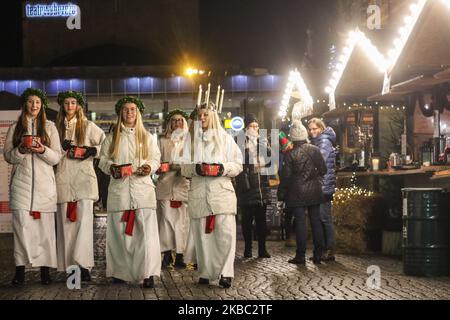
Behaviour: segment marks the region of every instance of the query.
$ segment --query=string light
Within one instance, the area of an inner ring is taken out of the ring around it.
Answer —
[[[300,109],[295,111],[298,117],[302,118],[311,114],[313,110],[314,99],[311,95],[309,90],[306,85],[299,71],[296,69],[292,71],[291,70],[288,81],[283,98],[281,104],[279,114],[280,117],[285,118],[287,115],[290,99],[294,88],[300,92],[301,102]]]
[[[332,78],[329,83],[329,85],[325,88],[325,92],[330,95],[330,99],[334,99],[336,89],[342,77],[344,71],[349,61],[351,54],[357,45],[361,47],[372,62],[382,72],[386,73],[392,71],[405,47],[416,25],[424,10],[425,6],[430,0],[419,0],[409,6],[410,14],[404,18],[404,25],[399,30],[399,35],[393,42],[394,48],[388,51],[388,56],[386,59],[365,35],[358,29],[355,31],[350,32],[346,42],[346,47],[343,48],[342,54],[338,59],[339,63],[336,65],[336,69],[332,74]],[[444,4],[450,9],[450,0],[440,0]]]

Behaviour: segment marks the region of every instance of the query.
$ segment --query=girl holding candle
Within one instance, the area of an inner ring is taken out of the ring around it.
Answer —
[[[332,207],[331,201],[335,192],[336,183],[335,168],[336,154],[334,146],[336,143],[336,135],[334,131],[331,127],[326,127],[324,122],[320,119],[314,118],[309,121],[308,125],[311,138],[311,143],[319,148],[326,164],[327,171],[323,179],[322,190],[326,199],[320,206],[320,217],[324,232],[325,240],[325,250],[322,260],[325,261],[335,261],[335,256],[334,252],[335,246],[335,232],[331,209]]]
[[[172,250],[176,251],[175,267],[184,268],[186,265],[183,260],[183,256],[186,245],[189,226],[189,219],[187,215],[187,208],[186,204],[188,199],[189,181],[179,173],[181,169],[174,159],[181,150],[185,136],[188,130],[187,121],[187,114],[180,110],[174,110],[166,116],[166,132],[159,140],[159,145],[162,157],[160,161],[170,166],[168,172],[162,172],[158,181],[156,190],[156,194],[158,202],[158,218],[161,249],[164,254],[162,266],[167,268],[172,261]]]
[[[242,154],[232,136],[226,133],[222,127],[214,104],[203,104],[196,109],[196,122],[191,126],[190,139],[186,139],[183,150],[181,172],[184,177],[192,178],[191,185],[188,195],[188,212],[191,218],[191,230],[193,237],[200,278],[199,283],[203,285],[220,278],[219,285],[224,288],[230,288],[234,274],[234,264],[236,240],[236,223],[237,201],[235,192],[231,179],[237,176],[242,170]]]
[[[79,93],[74,91],[60,92],[57,99],[60,108],[56,123],[60,139],[62,143],[62,148],[65,152],[57,168],[56,175],[56,180],[58,196],[57,233],[58,271],[65,271],[70,265],[79,265],[81,270],[81,281],[91,281],[90,271],[94,265],[93,238],[93,204],[98,198],[98,189],[97,180],[93,165],[93,158],[100,155],[100,148],[105,136],[104,131],[87,119],[84,115],[85,98]]]
[[[14,254],[16,271],[12,285],[20,285],[24,283],[25,267],[40,267],[41,277],[41,283],[47,285],[51,283],[49,269],[57,267],[54,211],[56,211],[57,195],[53,166],[57,165],[61,156],[60,142],[57,130],[53,122],[47,121],[45,109],[48,105],[46,94],[41,90],[30,88],[22,93],[22,111],[17,122],[12,125],[8,131],[4,149],[4,159],[13,166],[10,188],[10,206],[13,212]],[[24,136],[31,136],[30,144],[25,143]]]
[[[135,283],[143,283],[144,288],[152,288],[154,284],[154,276],[159,276],[161,269],[161,256],[156,209],[155,187],[150,176],[157,171],[160,165],[160,152],[156,140],[145,128],[141,117],[145,107],[142,101],[135,97],[128,96],[119,100],[116,105],[116,111],[118,119],[113,133],[108,135],[102,145],[99,168],[107,174],[111,174],[113,178],[110,183],[107,202],[108,210],[106,246],[107,270],[107,277],[113,277],[113,283],[124,283],[125,281]]]

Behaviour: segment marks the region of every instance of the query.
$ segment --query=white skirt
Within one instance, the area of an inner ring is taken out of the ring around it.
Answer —
[[[142,283],[144,279],[154,276],[160,276],[161,270],[161,255],[156,210],[152,209],[137,209],[133,233],[132,237],[124,233],[127,223],[121,221],[124,212],[112,212],[108,213],[107,221],[106,252],[106,261],[107,265],[106,276],[115,278],[134,283]]]
[[[184,263],[189,264],[197,264],[197,261],[195,248],[194,233],[192,223],[192,219],[190,219],[189,226],[188,236],[186,244],[186,246],[183,258],[184,259]]]
[[[215,228],[211,234],[206,234],[205,231],[206,218],[196,219],[191,219],[192,230],[195,244],[195,248],[198,264],[198,270],[200,278],[208,279],[213,281],[219,279],[221,276],[234,278],[234,263],[236,248],[236,217],[233,215],[216,215]]]
[[[177,254],[183,254],[185,250],[189,227],[189,218],[188,218],[186,205],[183,203],[180,208],[172,208],[170,205],[170,201],[158,201],[158,207],[157,211],[158,215],[159,232],[161,251],[163,252],[175,250]]]
[[[90,270],[94,265],[93,232],[93,221],[94,217],[93,208],[93,200],[79,200],[77,203],[77,218],[75,222],[71,222],[67,217],[66,211],[67,209],[67,203],[62,204],[58,204],[58,210],[56,215],[57,231],[57,243],[58,265],[58,271],[66,271],[67,267],[74,265],[78,265],[83,268]]]
[[[34,219],[28,210],[13,210],[12,220],[13,224],[14,244],[14,256],[16,266],[37,267],[46,267],[57,268],[56,242],[55,227],[55,220],[54,213],[41,213],[40,219]]]

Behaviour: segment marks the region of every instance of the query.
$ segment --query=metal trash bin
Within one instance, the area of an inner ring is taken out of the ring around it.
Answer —
[[[403,256],[404,272],[406,275],[431,277],[436,276],[446,276],[450,274],[450,211],[448,194],[444,193],[444,189],[434,188],[409,188],[402,189],[403,201]]]

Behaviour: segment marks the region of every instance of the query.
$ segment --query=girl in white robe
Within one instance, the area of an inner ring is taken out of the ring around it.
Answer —
[[[125,97],[116,104],[116,112],[119,117],[113,133],[107,136],[102,146],[99,168],[105,173],[113,176],[110,182],[107,203],[108,209],[106,245],[106,262],[107,266],[106,275],[113,278],[114,283],[130,282],[135,283],[143,283],[144,287],[149,288],[154,287],[154,276],[160,276],[161,266],[161,256],[156,209],[155,187],[150,176],[157,171],[160,165],[160,153],[156,140],[144,127],[141,114],[145,108],[141,100],[134,97]]]
[[[170,165],[170,172],[161,172],[157,183],[156,192],[158,203],[158,218],[161,249],[164,254],[163,258],[162,267],[166,269],[172,262],[172,251],[175,250],[176,256],[174,266],[177,268],[185,268],[186,264],[182,261],[186,245],[189,227],[189,218],[187,214],[187,203],[188,197],[189,181],[181,175],[179,163],[174,162],[174,158],[181,152],[184,138],[188,129],[186,120],[187,116],[182,110],[174,110],[167,115],[166,127],[166,133],[159,140],[159,147],[162,155],[161,162]]]
[[[58,102],[61,108],[57,118],[57,126],[64,154],[57,168],[56,179],[58,195],[57,228],[58,271],[66,271],[69,266],[77,265],[81,268],[81,281],[91,281],[90,271],[94,265],[93,234],[93,204],[98,198],[97,178],[93,166],[93,157],[99,157],[101,144],[105,138],[103,130],[85,118],[83,110],[85,99],[81,94],[74,91],[62,92],[58,95]],[[84,154],[75,155],[80,149]]]
[[[61,156],[60,142],[57,130],[54,123],[46,120],[47,97],[41,90],[29,88],[22,95],[23,109],[18,121],[12,125],[8,131],[4,148],[4,158],[13,168],[10,186],[10,206],[13,212],[14,254],[16,269],[13,285],[20,285],[24,283],[25,277],[25,268],[40,267],[42,284],[47,285],[51,283],[50,268],[57,268],[55,225],[54,214],[56,210],[57,194],[53,166],[57,165]],[[25,143],[28,138],[31,144]]]
[[[186,140],[183,150],[183,157],[182,174],[187,177],[192,178],[191,185],[188,196],[188,212],[191,218],[191,231],[193,236],[199,275],[199,284],[209,284],[210,281],[219,280],[219,285],[224,288],[230,288],[234,274],[234,264],[236,245],[236,224],[237,202],[234,188],[231,179],[239,174],[242,170],[242,154],[232,136],[225,132],[220,123],[219,117],[213,105],[207,107],[206,104],[197,109],[197,119],[191,127],[190,138]],[[209,176],[204,172],[202,164],[216,164],[220,168],[217,175]]]

